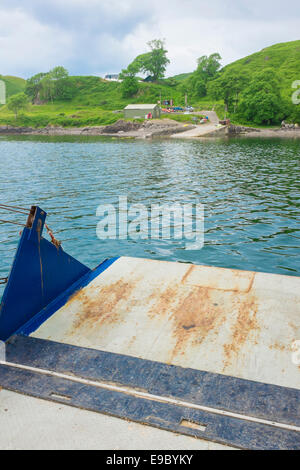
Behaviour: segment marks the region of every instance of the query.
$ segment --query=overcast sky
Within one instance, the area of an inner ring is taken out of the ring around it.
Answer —
[[[117,72],[124,68],[139,54],[147,50],[146,42],[155,38],[165,38],[171,64],[168,68],[167,76],[194,70],[196,66],[196,59],[202,55],[219,51],[225,64],[275,43],[300,39],[300,15],[299,0],[291,0],[287,2],[274,0],[127,0],[0,0],[0,74],[22,76],[26,78],[38,72],[46,71],[57,65],[64,65],[71,74],[101,74]]]

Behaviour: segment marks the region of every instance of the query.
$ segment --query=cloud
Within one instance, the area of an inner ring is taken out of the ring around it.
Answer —
[[[225,64],[275,43],[298,39],[299,35],[299,13],[295,0],[289,1],[289,8],[285,8],[280,1],[272,1],[216,0],[212,2],[201,0],[153,0],[149,1],[135,0],[49,0],[45,2],[41,0],[1,0],[0,11],[0,74],[13,74],[27,77],[35,73],[48,70],[55,65],[64,65],[73,74],[103,74],[109,72],[117,72],[128,65],[133,58],[147,49],[146,42],[154,38],[165,38],[171,61],[167,74],[174,74],[193,70],[196,65],[196,59],[202,55],[219,51]]]
[[[74,53],[73,48],[73,41],[71,36],[60,29],[42,24],[25,12],[17,8],[12,10],[6,9],[0,9],[0,69],[2,74],[10,74],[29,75],[36,70],[43,71],[58,63],[71,60]]]

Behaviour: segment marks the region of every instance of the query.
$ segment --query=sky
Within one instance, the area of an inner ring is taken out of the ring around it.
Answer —
[[[285,1],[274,0],[147,0],[0,0],[0,74],[21,76],[27,78],[39,72],[46,72],[58,64],[66,67],[71,75],[103,75],[107,73],[117,73],[128,65],[137,55],[147,51],[147,42],[153,39],[165,39],[169,58],[171,62],[167,70],[167,76],[194,71],[198,57],[216,52],[222,55],[222,65],[226,64],[276,43],[300,39],[300,12],[298,0]]]

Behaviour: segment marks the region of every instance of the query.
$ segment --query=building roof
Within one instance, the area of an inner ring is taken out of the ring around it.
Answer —
[[[156,104],[129,104],[123,109],[129,110],[131,109],[136,110],[149,109],[153,109],[159,105]]]

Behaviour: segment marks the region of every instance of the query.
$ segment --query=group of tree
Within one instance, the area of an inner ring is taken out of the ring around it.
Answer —
[[[281,88],[278,75],[274,74],[274,69],[267,66],[255,71],[247,72],[239,64],[221,67],[221,57],[219,53],[214,53],[208,56],[204,55],[198,59],[196,70],[180,83],[173,79],[164,79],[163,84],[176,87],[181,93],[183,98],[187,92],[190,103],[199,103],[202,98],[207,97],[208,101],[223,102],[225,115],[233,116],[236,121],[257,124],[276,124],[281,120],[291,116],[295,122],[300,122],[300,104],[293,107],[286,97],[282,97]],[[71,100],[76,92],[76,82],[64,67],[56,67],[46,73],[38,73],[27,81],[25,92],[12,96],[8,102],[8,108],[14,112],[16,117],[20,111],[26,109],[29,100],[33,103],[39,103],[60,100]],[[121,80],[120,90],[124,98],[131,98],[139,92],[139,74],[147,75],[148,82],[159,83],[164,78],[167,66],[170,62],[168,58],[164,40],[156,39],[147,43],[150,50],[137,56],[120,75]]]
[[[134,60],[127,68],[122,70],[120,77],[122,80],[122,93],[123,97],[129,97],[135,95],[138,91],[138,82],[137,73],[149,74],[150,81],[155,82],[164,78],[166,68],[170,61],[167,56],[167,51],[165,48],[165,41],[160,39],[155,39],[147,43],[150,50],[149,52],[139,55]]]
[[[67,70],[64,67],[58,66],[46,73],[39,73],[28,79],[26,84],[25,93],[19,93],[10,97],[7,104],[8,109],[14,113],[16,119],[21,111],[25,111],[28,107],[29,101],[35,103],[53,101],[56,99],[64,100],[71,100],[76,91],[74,83],[70,77]]]
[[[221,67],[221,57],[219,53],[214,53],[208,56],[206,55],[200,57],[197,61],[197,68],[183,84],[181,84],[181,88],[183,93],[188,93],[190,99],[195,100],[205,97],[207,95],[209,82],[214,79],[215,79]]]
[[[32,102],[33,103],[37,102],[60,100],[66,101],[67,100],[71,100],[76,92],[74,81],[70,78],[67,70],[64,67],[58,66],[46,73],[39,73],[27,80],[25,92]]]
[[[228,111],[236,120],[257,124],[273,124],[277,123],[289,114],[289,107],[281,96],[280,83],[273,70],[269,68],[255,72],[250,78],[245,72],[230,67],[223,70],[218,77],[209,84],[208,91],[211,97],[217,100],[223,100],[225,107],[225,115]]]

